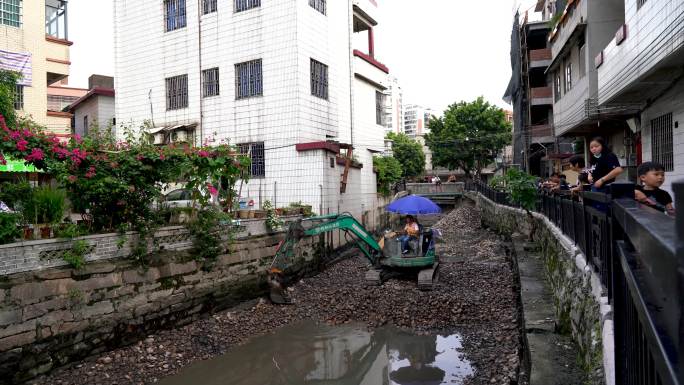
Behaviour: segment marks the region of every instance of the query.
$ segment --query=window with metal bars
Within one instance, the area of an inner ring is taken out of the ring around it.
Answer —
[[[639,9],[649,0],[637,0],[637,9]]]
[[[168,32],[186,27],[187,23],[186,12],[186,0],[164,0],[165,16],[165,31]]]
[[[219,68],[211,68],[213,69],[202,70],[202,79],[203,97],[207,97],[216,96],[220,94],[219,85]]]
[[[247,62],[241,63],[235,65],[236,81],[236,99],[240,99],[263,95],[263,85],[262,62],[261,58]]]
[[[326,0],[309,0],[309,4],[310,6],[324,15],[326,15]]]
[[[235,13],[240,12],[248,10],[254,8],[260,7],[261,3],[261,0],[235,0]]]
[[[384,95],[382,92],[376,91],[376,124],[381,125],[383,124],[383,119],[384,99]]]
[[[203,14],[207,14],[212,13],[217,11],[217,0],[203,0],[202,2]]]
[[[555,101],[559,101],[562,95],[561,92],[562,92],[561,85],[561,75],[558,73],[556,73],[555,80]]]
[[[24,86],[22,85],[16,85],[14,97],[14,109],[17,110],[23,110],[24,106]]]
[[[569,92],[572,88],[573,84],[572,71],[572,63],[570,62],[566,62],[565,67],[565,93]],[[568,60],[570,60],[569,57]]]
[[[166,107],[167,111],[181,109],[188,107],[188,74],[166,78]]]
[[[651,137],[652,159],[653,162],[659,163],[664,167],[665,171],[674,171],[673,135],[673,113],[669,113],[651,120]]]
[[[21,27],[21,18],[22,0],[0,0],[0,23],[6,25],[14,27]]]
[[[311,82],[311,94],[320,98],[328,100],[328,66],[324,64],[313,59],[312,58],[310,62]]]
[[[265,177],[265,149],[264,142],[255,142],[253,143],[248,143],[238,144],[237,147],[240,154],[245,155],[249,155],[251,162],[251,177]]]

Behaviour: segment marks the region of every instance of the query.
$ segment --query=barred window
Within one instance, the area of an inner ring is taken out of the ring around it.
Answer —
[[[203,97],[207,97],[216,96],[220,94],[219,87],[219,68],[213,68],[202,71]]]
[[[21,27],[21,7],[22,3],[21,0],[0,0],[0,23],[6,25],[14,27]]]
[[[186,27],[187,23],[186,16],[186,0],[164,0],[165,16],[165,31],[168,32]]]
[[[166,107],[167,111],[180,109],[188,107],[188,74],[166,78]]]
[[[263,85],[262,62],[261,58],[252,61],[241,63],[235,65],[236,81],[236,99],[240,99],[263,95]]]
[[[260,5],[261,0],[235,0],[235,13],[240,12],[248,10],[254,8],[260,7],[261,3]]]
[[[649,0],[637,0],[637,9],[639,9]]]
[[[217,11],[217,0],[203,0],[202,3],[203,10],[203,14],[207,14],[212,13]]]
[[[382,116],[383,118],[384,100],[384,94],[378,91],[376,91],[376,124],[381,125],[382,125],[383,121]]]
[[[238,144],[237,146],[239,153],[245,155],[249,155],[251,162],[251,177],[265,177],[265,149],[264,142],[255,142],[253,143],[248,143]]]
[[[559,101],[561,97],[561,91],[562,93],[561,84],[561,75],[558,73],[556,73],[555,80],[555,101]]]
[[[651,120],[651,136],[652,158],[653,161],[659,163],[664,167],[665,171],[674,171],[673,140],[673,113],[669,113]]]
[[[328,66],[313,59],[311,59],[310,69],[311,73],[311,94],[320,98],[328,100]]]
[[[24,86],[22,85],[16,85],[14,97],[14,109],[17,110],[23,110],[24,106]]]
[[[582,44],[579,49],[579,77],[580,79],[585,77],[586,75],[586,44]]]
[[[572,89],[572,65],[570,62],[566,62],[565,67],[565,91],[566,93]]]
[[[324,15],[326,15],[326,0],[309,0],[309,4],[310,6]]]

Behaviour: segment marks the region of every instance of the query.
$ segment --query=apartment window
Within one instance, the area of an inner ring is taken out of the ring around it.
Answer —
[[[165,16],[165,31],[168,32],[186,27],[187,23],[186,16],[186,0],[164,0]]]
[[[313,59],[311,59],[310,69],[311,73],[311,94],[320,98],[328,100],[328,66]]]
[[[384,99],[384,94],[378,91],[376,91],[376,124],[380,125],[384,124],[382,119],[383,115]]]
[[[579,77],[580,79],[585,77],[586,75],[586,44],[582,44],[579,49]]]
[[[67,18],[67,1],[63,0],[45,0],[45,16],[46,34],[59,39],[68,39]]]
[[[203,0],[202,2],[203,14],[207,14],[212,13],[217,11],[217,0]]]
[[[203,70],[202,73],[202,79],[203,97],[217,96],[220,94],[219,87],[219,68],[211,68],[213,69]]]
[[[24,106],[24,86],[22,85],[16,85],[14,97],[14,109],[17,110],[23,110]]]
[[[263,85],[262,62],[261,58],[252,61],[241,63],[235,65],[236,79],[236,99],[240,99],[263,95]]]
[[[651,120],[651,133],[652,161],[662,164],[666,171],[674,171],[673,140],[673,114],[669,113]]]
[[[235,12],[240,12],[245,11],[249,9],[260,7],[260,1],[262,0],[235,0]]]
[[[566,62],[565,65],[565,91],[566,93],[572,89],[572,65],[570,62]]]
[[[309,4],[310,6],[324,15],[326,15],[326,0],[309,0]]]
[[[649,0],[637,0],[637,9],[639,9]]]
[[[6,25],[14,27],[21,27],[21,0],[0,0],[0,23]]]
[[[88,131],[89,125],[88,117],[86,114],[83,119],[83,136],[87,136],[88,135]]]
[[[555,86],[555,101],[556,101],[560,100],[561,96],[561,91],[562,93],[561,86],[561,75],[558,73],[556,73],[555,78],[555,82],[554,80]]]
[[[188,74],[166,78],[166,107],[167,111],[181,109],[188,107]]]
[[[251,177],[265,177],[265,151],[264,142],[256,142],[254,143],[248,143],[238,144],[237,147],[240,154],[247,155],[251,158]]]

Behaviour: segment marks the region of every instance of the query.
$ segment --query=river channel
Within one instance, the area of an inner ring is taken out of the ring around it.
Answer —
[[[234,348],[221,357],[196,363],[185,368],[178,374],[160,381],[164,385],[379,385],[419,385],[460,384],[475,371],[461,351],[462,339],[460,335],[416,335],[393,328],[382,328],[371,331],[360,325],[351,325],[332,327],[306,322],[279,329],[273,334],[255,338],[243,345]]]

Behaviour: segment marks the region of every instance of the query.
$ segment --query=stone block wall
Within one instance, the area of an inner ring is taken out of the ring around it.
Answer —
[[[481,211],[483,225],[501,233],[510,235],[516,232],[528,236],[540,247],[544,260],[546,279],[552,289],[558,331],[571,334],[578,347],[580,354],[579,360],[583,368],[588,374],[592,384],[614,384],[612,308],[608,303],[606,288],[601,285],[600,279],[579,249],[556,226],[543,216],[537,213],[528,213],[524,211],[497,204],[482,196],[469,193],[470,197],[476,200]]]
[[[72,361],[134,341],[155,329],[188,323],[208,312],[224,308],[266,293],[265,274],[285,233],[267,234],[263,220],[242,221],[235,241],[227,247],[228,252],[210,263],[194,261],[191,254],[192,242],[186,229],[180,227],[164,228],[154,234],[160,249],[150,257],[150,264],[143,268],[128,258],[117,258],[128,253],[136,234],[129,234],[124,247],[117,246],[118,234],[84,237],[93,246],[85,267],[79,270],[68,267],[58,257],[43,259],[42,253],[55,253],[70,247],[70,241],[60,240],[27,242],[22,245],[9,245],[0,250],[0,258],[17,265],[14,273],[0,275],[0,383],[17,383]],[[305,274],[318,269],[318,238],[301,240],[298,247],[300,257],[292,268],[291,274]]]

